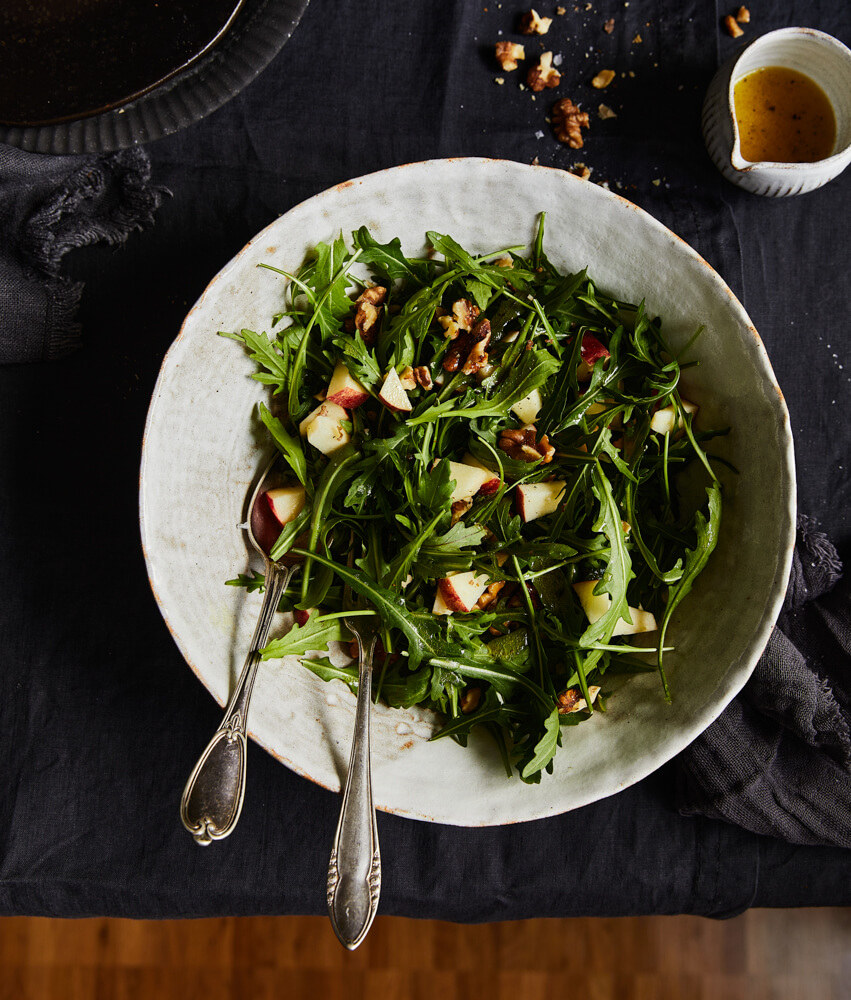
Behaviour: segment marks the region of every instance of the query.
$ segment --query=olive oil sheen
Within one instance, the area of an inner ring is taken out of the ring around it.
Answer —
[[[748,161],[813,162],[829,157],[833,152],[836,135],[836,123],[832,105],[823,90],[805,74],[779,66],[768,66],[751,72],[736,83],[734,89],[734,107],[739,131],[741,155]]]

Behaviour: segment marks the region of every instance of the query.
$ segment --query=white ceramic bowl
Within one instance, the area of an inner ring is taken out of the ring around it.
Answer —
[[[507,777],[488,738],[473,739],[466,750],[449,741],[426,742],[437,721],[425,712],[375,709],[372,739],[376,806],[404,816],[469,826],[509,823],[553,815],[610,795],[647,775],[695,739],[742,687],[766,643],[785,591],[794,539],[794,467],[788,415],[762,343],[742,307],[718,275],[686,244],[633,204],[565,172],[504,161],[457,159],[412,164],[352,180],[296,206],[258,235],[216,276],[190,313],[164,361],[150,407],[142,457],[140,508],[142,537],[153,592],[185,659],[221,705],[225,702],[250,640],[261,598],[224,584],[252,563],[241,530],[246,499],[267,448],[253,415],[265,388],[250,377],[254,366],[235,342],[216,335],[219,330],[266,329],[281,305],[285,279],[255,265],[264,261],[292,271],[316,243],[367,225],[382,243],[398,236],[407,253],[422,253],[427,229],[448,233],[473,252],[484,253],[533,239],[540,211],[547,212],[545,248],[555,265],[570,272],[586,267],[602,288],[660,314],[671,346],[686,343],[700,323],[707,326],[697,352],[702,364],[688,372],[687,395],[701,405],[706,425],[732,425],[732,432],[715,446],[742,472],[723,475],[726,492],[720,542],[709,566],[676,616],[669,634],[677,649],[667,660],[674,701],[666,704],[656,674],[632,678],[610,699],[608,712],[565,732],[552,775],[533,787]],[[340,682],[325,684],[296,662],[269,662],[259,672],[248,724],[253,737],[289,767],[328,788],[339,789],[348,758],[356,700]]]
[[[832,36],[810,28],[790,27],[768,33],[755,40],[721,66],[710,84],[703,105],[702,126],[706,147],[715,165],[727,180],[755,194],[778,197],[802,194],[819,188],[840,174],[851,161],[851,50]],[[745,160],[741,155],[739,134],[734,109],[733,91],[737,82],[751,71],[768,66],[783,66],[807,75],[821,87],[833,106],[837,128],[833,152],[829,157],[810,163],[755,162]]]

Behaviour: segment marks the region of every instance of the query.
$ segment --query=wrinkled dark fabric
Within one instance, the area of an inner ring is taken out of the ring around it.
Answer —
[[[444,156],[499,157],[566,170],[583,161],[598,181],[645,209],[693,245],[740,297],[762,338],[789,407],[798,467],[799,508],[812,516],[847,564],[851,555],[851,348],[846,329],[851,307],[850,170],[813,195],[782,200],[759,199],[723,182],[705,152],[699,126],[703,94],[718,63],[739,45],[722,29],[727,7],[693,0],[567,4],[545,37],[528,42],[562,54],[563,85],[534,99],[491,61],[494,41],[512,37],[516,8],[467,0],[415,3],[314,0],[279,57],[239,96],[200,123],[146,146],[154,184],[172,190],[149,228],[134,233],[117,252],[104,243],[81,248],[62,259],[69,279],[86,282],[77,315],[84,333],[78,350],[56,363],[0,366],[0,872],[0,913],[76,916],[184,917],[325,912],[324,883],[340,798],[290,771],[252,743],[249,748],[246,802],[238,827],[229,839],[202,850],[181,827],[177,808],[187,776],[222,712],[186,664],[155,603],[138,539],[139,448],[160,364],[186,315],[214,275],[260,230],[291,207],[334,184],[397,164]],[[682,913],[727,916],[752,906],[851,905],[851,851],[794,844],[708,816],[681,816],[676,796],[677,763],[673,761],[643,781],[595,804],[535,823],[467,830],[379,814],[383,872],[380,913],[473,922],[552,916]],[[811,24],[851,42],[851,8],[826,0],[768,0],[753,9],[746,37],[791,24]],[[558,96],[581,97],[593,118],[583,150],[555,143],[547,116]],[[828,594],[797,611],[800,628],[818,627]],[[589,85],[593,72],[610,66],[620,74],[602,96]],[[617,111],[615,120],[595,116],[602,101]]]
[[[851,847],[851,592],[835,548],[807,517],[800,518],[791,576],[783,611],[749,682],[730,706],[679,758],[679,797],[681,810],[688,815],[700,814],[722,819],[757,833],[778,837],[791,843]]]
[[[133,231],[150,226],[163,193],[150,183],[150,162],[144,150],[136,148],[105,156],[47,156],[0,145],[0,363],[35,362],[62,358],[78,346],[82,328],[76,316],[84,285],[60,273],[64,256],[74,248],[101,242],[114,245],[123,243]]]

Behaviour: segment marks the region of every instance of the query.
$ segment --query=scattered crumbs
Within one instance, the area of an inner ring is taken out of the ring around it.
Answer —
[[[610,18],[604,23],[603,30],[608,34],[612,34],[614,30],[615,24],[615,18]]]
[[[539,165],[539,159],[537,154],[531,162],[531,165],[535,166]]]
[[[683,84],[679,84],[677,88],[679,90],[677,91],[682,91],[684,89],[684,85]]]
[[[504,78],[500,77],[496,77],[494,81],[496,84],[500,85],[504,85]]]
[[[589,2],[590,3],[586,3],[585,8],[586,11],[590,11],[592,8],[593,4]]]
[[[560,66],[563,61],[563,54],[560,52],[554,55],[552,62],[554,66]]]
[[[630,78],[634,78],[635,76],[635,72],[631,70],[627,73]]]
[[[661,179],[657,178],[653,179],[651,183],[653,184],[653,186],[659,187],[661,183]]]
[[[617,118],[617,114],[610,107],[605,104],[601,103],[598,109],[598,114],[601,119]]]
[[[610,186],[608,181],[607,180],[603,180],[598,182],[597,181],[599,187],[606,189],[606,190],[610,190]]]
[[[535,138],[539,140],[543,138],[545,134],[543,131],[539,130],[535,132]]]
[[[559,17],[563,15],[567,12],[565,7],[557,7],[556,9],[556,13]]]
[[[593,170],[582,162],[575,162],[570,169],[570,173],[584,180],[589,179]]]
[[[633,39],[632,42],[634,44],[639,44],[643,41],[641,36],[638,32]]]

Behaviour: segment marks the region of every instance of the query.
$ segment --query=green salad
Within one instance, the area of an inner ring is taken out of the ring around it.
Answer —
[[[551,767],[565,729],[604,711],[615,674],[657,670],[661,697],[671,698],[664,665],[670,618],[706,564],[718,538],[722,492],[706,442],[724,430],[696,430],[696,406],[680,393],[680,380],[699,332],[677,353],[666,345],[660,319],[600,291],[586,272],[561,274],[546,257],[542,216],[531,252],[513,246],[475,257],[449,236],[428,231],[429,255],[407,258],[398,239],[380,245],[366,228],[318,247],[288,280],[285,307],[267,332],[226,333],[246,347],[271,395],[258,412],[288,469],[289,484],[268,498],[281,530],[270,555],[298,552],[307,557],[281,602],[296,615],[291,631],[266,646],[264,660],[295,655],[323,680],[340,679],[356,690],[358,665],[337,666],[328,655],[330,644],[351,641],[341,617],[344,583],[371,604],[382,620],[382,632],[374,670],[374,697],[394,707],[422,706],[439,712],[444,723],[433,739],[453,738],[463,745],[476,726],[496,739],[508,773],[536,783]],[[700,472],[700,503],[685,507],[674,484],[686,465]],[[253,572],[228,583],[260,589],[264,578]]]

